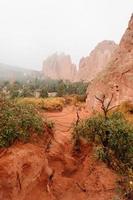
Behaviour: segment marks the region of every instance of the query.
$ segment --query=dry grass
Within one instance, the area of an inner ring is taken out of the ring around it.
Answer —
[[[17,104],[30,104],[34,105],[37,109],[40,109],[48,111],[62,111],[63,107],[67,105],[72,105],[80,107],[84,104],[77,96],[78,95],[67,95],[69,96],[59,97],[42,98],[27,97],[23,98],[17,98],[16,101]]]
[[[17,104],[31,104],[35,106],[36,108],[41,109],[48,111],[61,111],[63,108],[65,104],[65,99],[63,98],[57,97],[53,97],[55,98],[45,98],[47,99],[39,98],[20,98],[16,100]]]
[[[116,111],[122,112],[127,120],[131,122],[133,122],[133,102],[129,101],[125,101],[127,102],[124,102],[118,107]]]
[[[82,106],[85,102],[85,95],[68,95],[64,96],[64,97],[66,104],[71,105],[78,106],[78,107]]]

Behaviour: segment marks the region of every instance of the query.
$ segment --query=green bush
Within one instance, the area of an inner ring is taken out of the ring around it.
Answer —
[[[44,131],[45,124],[42,119],[37,112],[33,105],[17,104],[15,104],[15,102],[2,99],[0,99],[0,147],[6,147],[12,145],[15,140],[19,140],[26,141],[33,133],[38,134],[42,134]]]
[[[73,139],[76,141],[81,137],[85,138],[89,143],[91,141],[94,142],[98,145],[102,145],[106,156],[107,161],[111,162],[112,160],[112,154],[119,161],[123,163],[125,168],[132,168],[133,166],[133,126],[125,119],[121,113],[116,113],[116,112],[111,114],[108,118],[109,119],[105,119],[104,116],[100,115],[81,121],[78,125],[74,127],[73,134]]]
[[[47,98],[48,96],[48,91],[44,88],[40,90],[40,97],[43,98]]]

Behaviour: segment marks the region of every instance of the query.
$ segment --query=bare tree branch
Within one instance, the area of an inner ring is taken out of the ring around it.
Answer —
[[[105,118],[106,120],[107,118],[108,112],[114,108],[119,106],[116,106],[110,107],[113,100],[114,94],[113,96],[113,92],[110,99],[107,104],[107,106],[105,103],[106,97],[104,94],[102,98],[100,98],[96,96],[95,97],[101,104],[101,108],[103,111]]]
[[[117,105],[115,106],[114,106],[108,109],[108,111],[109,111],[120,106],[121,105]]]
[[[102,103],[103,103],[103,99],[98,98],[100,97],[95,96],[96,99]]]
[[[112,102],[113,98],[113,92],[110,100],[107,105],[107,108],[106,109],[108,110]]]

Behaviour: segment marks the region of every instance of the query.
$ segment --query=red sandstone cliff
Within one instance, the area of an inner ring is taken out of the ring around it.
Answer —
[[[44,73],[45,77],[48,77],[52,79],[55,79],[60,80],[58,79],[66,80],[70,80],[70,81],[74,80],[74,76],[75,76],[77,71],[76,70],[76,66],[72,63],[71,58],[69,55],[66,55],[62,53],[62,54],[59,55],[55,54],[54,54],[46,59],[43,64],[43,75]]]
[[[79,65],[79,69],[76,80],[77,79],[79,81],[81,80],[86,81],[90,81],[97,76],[97,74],[105,68],[111,57],[115,50],[116,50],[117,46],[113,41],[111,41],[105,40],[98,44],[95,48],[90,54],[90,55],[86,57],[81,59]]]
[[[71,58],[69,55],[61,54],[60,55],[54,54],[46,59],[43,64],[43,73],[45,77],[48,77],[52,79],[56,79],[58,80],[60,79],[72,81],[90,81],[94,78],[95,78],[97,74],[105,68],[115,50],[116,50],[117,46],[113,41],[107,41],[105,40],[97,45],[96,48],[92,51],[88,57],[82,58],[79,64],[79,69],[77,73],[76,66],[77,65],[72,64]]]
[[[131,100],[133,100],[133,14],[129,22],[128,27],[120,42],[119,46],[116,52],[110,61],[107,68],[100,73],[92,82],[88,88],[88,92],[87,103],[89,109],[94,107],[94,109],[98,107],[98,103],[96,99],[95,100],[95,95],[99,96],[105,94],[109,99],[112,92],[114,95],[114,104],[119,104],[124,101]]]

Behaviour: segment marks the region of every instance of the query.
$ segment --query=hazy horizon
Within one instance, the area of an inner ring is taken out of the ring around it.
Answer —
[[[68,54],[72,56],[72,61],[77,64],[82,57],[89,55],[90,51],[100,42],[104,40],[113,40],[118,44],[127,26],[133,10],[133,1],[129,0],[109,0],[111,1],[103,0],[99,1],[95,0],[55,0],[57,1],[49,0],[11,0],[13,1],[6,0],[0,0],[0,22],[1,26],[0,33],[0,63],[34,69],[38,70],[41,69],[43,60],[55,52]]]

